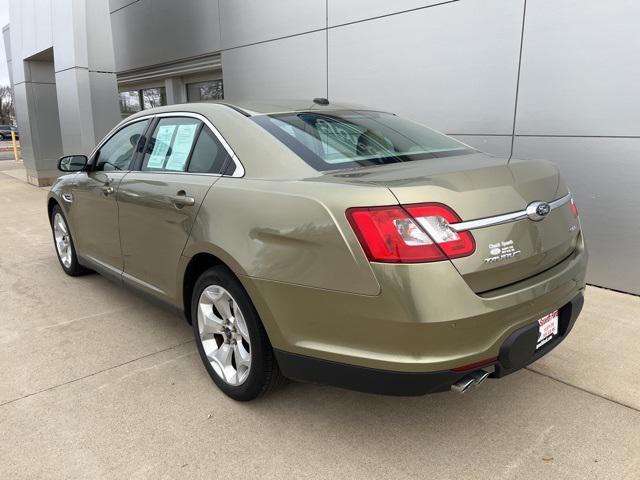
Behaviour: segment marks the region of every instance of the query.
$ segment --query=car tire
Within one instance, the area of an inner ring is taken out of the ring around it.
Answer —
[[[248,295],[236,277],[224,266],[216,266],[207,270],[199,277],[194,286],[191,305],[191,316],[195,339],[199,353],[207,371],[216,385],[228,396],[239,401],[248,401],[264,394],[284,382],[276,361],[272,347],[258,314]]]
[[[67,275],[74,276],[78,276],[86,274],[91,271],[79,264],[73,240],[66,218],[59,205],[55,205],[51,214],[51,226],[56,254],[61,266]]]

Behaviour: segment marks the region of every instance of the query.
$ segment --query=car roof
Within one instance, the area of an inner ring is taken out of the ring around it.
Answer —
[[[168,105],[140,111],[128,117],[111,131],[114,132],[125,124],[155,115],[190,114],[197,114],[209,119],[214,127],[231,148],[244,167],[247,175],[252,178],[308,178],[322,175],[283,143],[247,117],[278,113],[295,112],[353,110],[382,111],[375,109],[342,103],[317,104],[312,100],[266,100],[268,101],[216,102],[199,102]]]
[[[217,102],[243,111],[249,115],[268,114],[314,110],[348,110],[355,109],[370,110],[370,108],[359,105],[343,103],[328,102],[325,104],[315,102],[313,99],[306,100],[296,99],[275,99],[271,100],[251,100],[232,102],[227,102],[223,101]]]
[[[325,105],[317,103],[312,99],[308,100],[292,99],[275,99],[271,100],[219,101],[196,102],[184,104],[176,104],[144,110],[134,116],[148,115],[158,113],[166,113],[174,111],[187,111],[205,114],[210,111],[210,105],[222,105],[233,109],[246,116],[315,110],[321,111],[340,110],[367,110],[384,111],[382,110],[355,104],[331,102]]]

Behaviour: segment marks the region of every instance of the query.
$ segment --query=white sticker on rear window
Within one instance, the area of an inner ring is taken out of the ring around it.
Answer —
[[[174,125],[163,125],[158,128],[153,147],[153,150],[147,164],[147,168],[152,169],[162,169],[164,166],[165,159],[171,145],[171,143],[176,126]]]
[[[179,171],[183,171],[194,141],[194,140],[198,124],[190,124],[188,125],[182,125],[178,126],[170,155],[165,168],[166,170]]]

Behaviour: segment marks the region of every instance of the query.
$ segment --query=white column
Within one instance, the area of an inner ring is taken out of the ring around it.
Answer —
[[[167,104],[170,105],[175,104],[186,103],[186,93],[184,83],[180,77],[173,77],[165,79],[165,87],[167,98]]]
[[[82,153],[89,153],[97,142],[120,120],[117,85],[108,0],[56,0],[52,13],[55,76],[63,149],[65,154]]]

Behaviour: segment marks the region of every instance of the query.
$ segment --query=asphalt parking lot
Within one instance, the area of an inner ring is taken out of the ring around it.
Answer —
[[[314,478],[353,479],[364,478],[497,479],[583,478],[639,479],[640,471],[640,298],[591,287],[587,291],[585,309],[569,338],[550,355],[524,370],[498,381],[491,381],[463,396],[451,392],[411,399],[368,395],[327,387],[292,383],[266,398],[247,404],[233,402],[215,388],[206,373],[195,350],[190,327],[179,317],[164,311],[96,274],[75,279],[65,276],[55,256],[45,210],[46,188],[31,187],[12,163],[2,161],[0,181],[0,479],[29,478]]]
[[[9,160],[14,160],[14,153],[12,147],[12,143],[10,139],[0,140],[0,161]],[[19,142],[18,145],[19,147]]]

